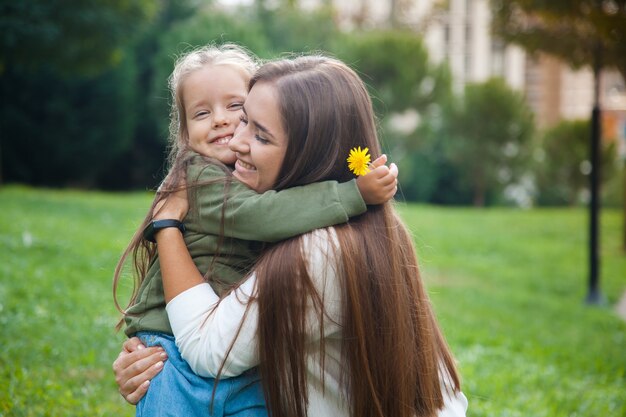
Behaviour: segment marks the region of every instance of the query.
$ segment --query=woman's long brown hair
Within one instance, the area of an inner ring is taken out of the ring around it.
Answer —
[[[366,213],[336,228],[343,307],[342,321],[343,359],[342,380],[352,417],[399,417],[434,416],[443,405],[442,379],[449,381],[455,391],[461,387],[452,355],[440,331],[421,279],[411,236],[395,212],[391,203],[370,208]],[[276,89],[288,143],[285,159],[275,189],[327,180],[347,181],[352,178],[345,161],[351,147],[368,147],[374,159],[380,152],[370,98],[360,78],[344,64],[331,58],[309,56],[265,64],[250,82],[251,89],[257,83],[271,83]],[[307,271],[302,239],[297,237],[278,243],[267,250],[255,268],[258,288],[259,321],[258,326],[260,371],[271,417],[305,417],[307,408],[307,351],[306,312],[312,301],[320,321],[320,332],[325,319],[323,301]],[[320,342],[320,366],[324,366],[324,338]]]

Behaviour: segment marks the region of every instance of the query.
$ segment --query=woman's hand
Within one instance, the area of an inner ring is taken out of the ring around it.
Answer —
[[[120,394],[124,397],[126,401],[133,405],[137,404],[146,393],[151,379],[161,371],[163,366],[163,361],[167,359],[167,355],[162,347],[152,347],[146,348],[136,336],[125,341],[122,350],[113,364],[113,369]]]
[[[382,204],[393,198],[397,190],[397,182],[398,168],[393,162],[389,167],[385,165],[387,161],[386,155],[382,155],[370,164],[370,171],[366,175],[358,177],[356,182],[364,202],[368,205],[373,205]]]

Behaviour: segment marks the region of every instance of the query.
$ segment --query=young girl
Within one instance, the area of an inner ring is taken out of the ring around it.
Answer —
[[[242,115],[242,106],[247,93],[247,84],[256,68],[255,61],[239,46],[226,45],[219,47],[209,46],[190,52],[178,60],[169,81],[172,98],[170,133],[170,170],[147,215],[116,267],[114,282],[114,296],[125,259],[133,253],[136,284],[123,320],[127,336],[138,336],[146,346],[162,345],[168,356],[161,373],[151,381],[150,390],[137,406],[137,416],[183,415],[187,416],[228,415],[268,415],[257,371],[253,369],[240,376],[219,381],[195,375],[178,353],[165,309],[166,301],[153,235],[164,227],[177,227],[184,231],[185,242],[197,268],[217,293],[222,295],[246,274],[255,261],[263,242],[275,242],[319,228],[346,222],[348,218],[365,212],[367,204],[380,204],[390,199],[395,191],[397,173],[384,166],[385,159],[375,160],[373,171],[355,181],[342,182],[328,181],[282,191],[258,194],[232,178],[231,171],[237,156],[228,146]],[[181,178],[185,178],[192,209],[182,223],[152,222],[152,211],[176,189],[169,184],[180,184]]]

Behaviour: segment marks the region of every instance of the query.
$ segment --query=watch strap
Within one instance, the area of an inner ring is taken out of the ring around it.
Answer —
[[[173,219],[163,219],[161,220],[155,220],[150,222],[143,231],[143,238],[151,242],[156,243],[155,236],[157,232],[163,229],[173,227],[178,228],[183,234],[185,231],[185,226],[181,221]]]

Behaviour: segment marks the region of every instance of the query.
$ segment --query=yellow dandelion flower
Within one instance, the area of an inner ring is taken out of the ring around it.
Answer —
[[[368,148],[367,147],[362,150],[359,145],[359,147],[351,149],[349,155],[347,159],[348,167],[355,175],[360,176],[367,174],[370,171],[368,166],[371,158],[368,152]]]

